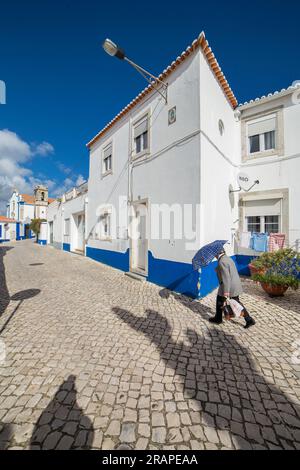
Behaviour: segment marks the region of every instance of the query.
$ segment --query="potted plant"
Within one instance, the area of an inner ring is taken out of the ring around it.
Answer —
[[[299,286],[300,276],[300,254],[290,248],[284,248],[286,249],[281,249],[275,252],[265,253],[252,263],[256,269],[256,272],[252,274],[252,279],[259,282],[264,290],[271,296],[282,296],[289,287],[295,290],[297,290]]]

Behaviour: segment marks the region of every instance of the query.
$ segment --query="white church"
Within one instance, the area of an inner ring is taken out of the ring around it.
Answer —
[[[35,236],[30,229],[30,224],[32,220],[37,218],[47,220],[48,214],[48,205],[54,201],[54,199],[48,197],[48,188],[42,185],[39,185],[35,187],[33,195],[19,193],[17,189],[14,190],[7,204],[7,215],[0,217],[0,242],[29,239],[27,238],[35,238]],[[47,244],[47,224],[43,224],[42,227],[39,239],[40,244]]]

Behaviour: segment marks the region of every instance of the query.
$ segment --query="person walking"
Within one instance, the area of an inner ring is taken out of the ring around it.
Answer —
[[[243,308],[243,315],[246,322],[244,328],[248,328],[255,325],[255,320],[250,315],[242,303],[239,298],[243,291],[241,281],[234,261],[226,255],[226,254],[223,248],[216,257],[218,261],[218,264],[216,270],[219,283],[219,288],[216,301],[216,315],[208,320],[211,321],[209,322],[218,324],[222,323],[222,319],[223,309],[228,299],[233,299],[239,303]]]

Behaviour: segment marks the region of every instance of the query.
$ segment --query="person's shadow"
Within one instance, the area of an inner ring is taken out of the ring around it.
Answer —
[[[186,341],[175,341],[172,336],[172,329],[167,319],[156,311],[146,309],[146,316],[140,317],[117,306],[111,310],[126,324],[136,331],[145,335],[156,347],[167,368],[173,370],[177,376],[175,382],[180,382],[184,400],[192,405],[194,423],[202,424],[205,433],[198,427],[195,437],[199,440],[219,443],[218,433],[223,446],[238,449],[254,449],[258,448],[273,449],[300,449],[300,406],[295,401],[266,379],[257,369],[248,350],[236,340],[234,336],[227,334],[221,329],[213,326],[202,336],[192,329],[186,329]],[[172,429],[167,436],[166,444],[172,444]]]
[[[48,450],[91,449],[94,437],[94,429],[91,421],[83,412],[76,401],[77,391],[75,385],[76,376],[70,375],[67,380],[62,383],[53,399],[39,417],[32,434],[30,441],[30,450]]]

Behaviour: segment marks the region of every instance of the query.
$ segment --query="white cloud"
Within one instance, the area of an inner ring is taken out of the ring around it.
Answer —
[[[38,184],[45,184],[49,190],[50,196],[59,196],[66,191],[79,184],[83,181],[82,175],[77,176],[69,176],[61,184],[40,174],[36,177],[31,170],[23,166],[33,158],[37,156],[45,156],[54,153],[54,148],[50,143],[46,142],[30,144],[23,140],[15,133],[7,129],[0,130],[0,214],[6,214],[6,204],[15,188],[21,193],[25,193],[32,194],[34,187]],[[70,175],[71,171],[63,163],[64,173]]]
[[[7,158],[16,162],[25,162],[29,160],[32,155],[32,151],[30,145],[21,139],[19,138],[17,134],[6,129],[0,131],[0,158]]]
[[[80,174],[77,179],[76,182],[76,186],[80,186],[82,184],[86,181],[82,175]]]
[[[66,165],[59,161],[57,161],[56,164],[59,170],[63,173],[67,175],[70,175],[68,174],[72,173],[72,169],[66,166]]]
[[[33,143],[31,147],[32,147],[32,155],[46,156],[54,153],[54,147],[49,143],[45,141],[39,144]]]
[[[72,178],[69,177],[64,180],[62,184],[58,186],[52,191],[52,195],[56,196],[57,197],[67,192],[73,188],[78,186],[84,182],[85,181],[84,177],[80,174],[76,179],[76,177]]]

